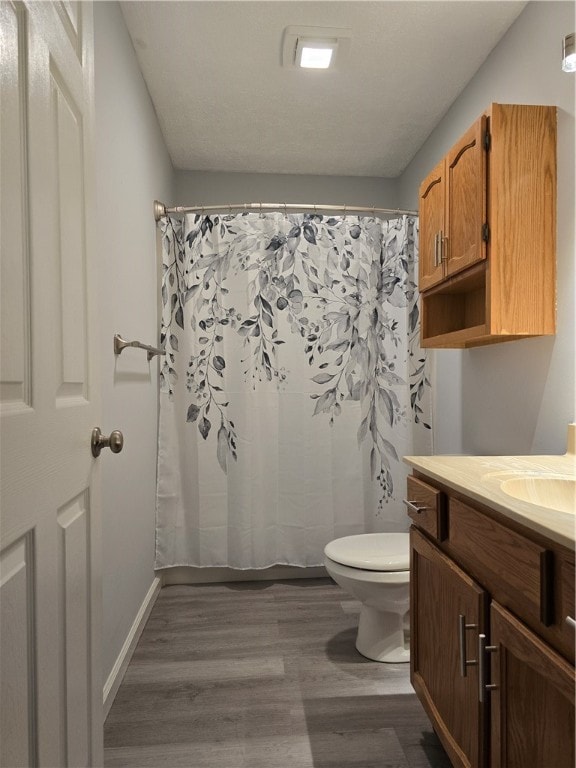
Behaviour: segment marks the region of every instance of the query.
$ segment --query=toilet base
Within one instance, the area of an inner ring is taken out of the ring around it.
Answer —
[[[356,648],[362,655],[374,661],[390,663],[401,663],[410,662],[410,649],[405,645],[404,632],[404,617],[399,614],[377,610],[367,605],[363,605],[360,613],[358,631],[356,642]]]

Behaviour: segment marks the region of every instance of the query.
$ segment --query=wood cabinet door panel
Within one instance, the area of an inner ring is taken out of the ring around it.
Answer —
[[[443,266],[439,256],[438,238],[444,230],[445,214],[445,177],[444,172],[445,164],[442,160],[420,184],[419,203],[419,288],[421,292],[440,282],[443,278]]]
[[[446,161],[447,186],[446,207],[446,232],[448,240],[443,253],[446,263],[446,274],[452,275],[486,258],[486,245],[482,236],[482,229],[486,221],[486,152],[484,148],[484,137],[486,130],[486,117],[482,116],[462,137],[449,152]]]
[[[492,603],[490,612],[491,644],[498,649],[492,656],[492,682],[498,686],[491,694],[491,768],[573,768],[575,761],[574,738],[574,669],[568,662],[556,653],[511,614],[496,603]]]
[[[467,624],[475,624],[476,628],[466,632],[465,652],[467,660],[476,660],[477,639],[480,632],[484,632],[487,609],[487,593],[458,567],[419,531],[412,527],[411,532],[411,674],[412,682],[454,766],[483,766],[485,759],[485,711],[478,701],[478,666],[468,666],[466,676],[460,675],[459,616],[463,615]]]

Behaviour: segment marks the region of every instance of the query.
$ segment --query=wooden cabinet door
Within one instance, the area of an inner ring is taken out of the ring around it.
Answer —
[[[446,275],[452,275],[486,258],[486,243],[483,238],[483,228],[486,221],[486,151],[484,147],[484,138],[486,131],[486,117],[482,116],[462,137],[452,148],[446,157],[447,190],[446,213],[446,230],[447,240],[443,245],[443,257],[446,262]]]
[[[419,201],[419,288],[421,292],[443,280],[443,267],[440,255],[440,239],[444,230],[445,188],[444,168],[445,164],[443,159],[420,184]]]
[[[573,768],[575,761],[574,732],[575,709],[574,668],[512,615],[496,603],[492,603],[490,613],[491,630],[490,641],[497,649],[491,656],[491,681],[498,686],[491,692],[491,767],[497,768]]]
[[[488,601],[487,593],[422,534],[412,526],[411,533],[411,680],[454,766],[480,767],[485,765],[486,753],[486,732],[485,709],[478,701],[478,666],[466,666],[466,675],[462,677],[459,641],[459,615],[464,616],[466,624],[475,624],[476,628],[465,631],[465,656],[467,660],[477,661],[478,634],[484,632]]]

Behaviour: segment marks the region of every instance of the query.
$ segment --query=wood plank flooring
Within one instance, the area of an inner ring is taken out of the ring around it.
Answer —
[[[329,579],[304,579],[281,582],[253,582],[167,587],[162,590],[142,634],[105,725],[105,765],[110,768],[447,768],[451,766],[409,682],[409,665],[380,664],[363,658],[354,647],[359,605]]]

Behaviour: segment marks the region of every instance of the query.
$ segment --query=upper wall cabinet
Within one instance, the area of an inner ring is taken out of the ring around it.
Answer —
[[[492,104],[421,183],[419,198],[420,234],[419,286],[421,294],[421,346],[443,348],[468,347],[533,336],[554,334],[555,328],[556,135],[556,107]]]

